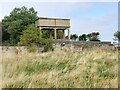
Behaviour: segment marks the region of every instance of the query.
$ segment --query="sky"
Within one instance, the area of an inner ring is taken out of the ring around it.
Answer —
[[[118,29],[118,2],[31,2],[33,1],[25,2],[19,2],[15,1],[17,2],[1,2],[0,5],[0,21],[5,17],[3,16],[8,16],[12,10],[16,7],[20,7],[25,6],[29,8],[32,7],[39,13],[37,15],[40,17],[48,17],[69,18],[70,20],[70,26],[71,24],[70,32],[71,34],[75,34],[73,33],[80,35],[85,33],[86,34],[93,32],[100,32],[100,40],[105,41],[112,41],[113,43],[114,34]],[[66,32],[67,34],[67,31]]]

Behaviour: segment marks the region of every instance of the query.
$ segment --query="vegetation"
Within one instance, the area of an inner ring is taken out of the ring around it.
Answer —
[[[86,34],[83,34],[79,36],[79,41],[86,41],[87,39],[87,38]]]
[[[79,37],[78,36],[77,34],[72,34],[70,37],[70,39],[75,40]]]
[[[27,46],[38,45],[38,46],[42,45],[42,39],[41,41],[42,37],[41,39],[42,35],[37,27],[34,26],[36,25],[30,25],[27,29],[23,31],[22,35],[20,37],[20,42],[17,44]]]
[[[63,39],[63,31],[62,30],[58,30],[57,33],[57,38],[59,39]]]
[[[63,49],[63,51],[60,50],[54,51],[52,40],[49,35],[50,35],[50,31],[42,31],[42,33],[40,33],[38,28],[34,26],[34,22],[37,17],[37,12],[32,8],[27,9],[26,7],[22,7],[20,8],[16,8],[11,12],[9,16],[4,17],[4,18],[0,24],[2,26],[2,30],[3,44],[6,45],[17,45],[28,46],[28,51],[24,52],[25,51],[18,51],[16,54],[15,51],[9,51],[3,50],[2,54],[3,56],[3,62],[1,62],[3,66],[3,87],[8,88],[42,88],[46,87],[55,88],[88,88],[104,88],[109,87],[107,88],[113,87],[111,88],[117,87],[118,83],[118,71],[117,73],[118,67],[118,53],[117,51],[102,49],[104,47],[93,47],[89,45],[84,45],[85,49],[81,52],[78,47],[76,51],[74,51]],[[76,34],[71,35],[71,39],[76,40],[79,38],[79,41],[100,41],[99,38],[100,33],[98,32],[94,32],[87,34],[83,34],[78,37],[78,35]],[[120,33],[118,32],[117,32],[113,35],[120,41]],[[57,36],[58,38],[62,38],[62,31],[58,31],[58,35]],[[39,53],[38,54],[39,48],[43,48],[43,52],[47,53]],[[54,34],[53,30],[52,32],[52,36]],[[51,52],[47,52],[48,51],[53,51]]]
[[[3,43],[7,41],[8,43],[9,41],[11,45],[15,45],[19,42],[20,38],[21,33],[22,35],[22,31],[24,31],[27,27],[29,25],[34,23],[36,18],[37,18],[37,12],[33,9],[35,8],[29,8],[29,9],[24,6],[20,8],[14,8],[12,12],[11,12],[9,16],[5,16],[3,20],[2,21],[2,33]]]
[[[24,7],[18,8],[13,9],[13,10],[10,14],[9,16],[5,16],[4,19],[3,18],[1,25],[2,23],[2,37],[3,45],[12,45],[16,46],[14,45],[30,46],[29,49],[30,52],[33,52],[37,50],[34,48],[40,47],[44,47],[44,51],[46,51],[53,50],[52,41],[51,39],[47,39],[51,37],[48,37],[49,32],[46,32],[40,33],[38,28],[36,27],[35,27],[34,23],[37,18],[37,12],[33,9],[35,8],[31,8],[27,9],[27,8],[23,6]]]
[[[47,39],[46,38],[45,42],[44,46],[45,44],[44,48],[44,52],[51,51],[53,51],[54,50],[52,40],[51,39]]]
[[[87,39],[90,41],[100,41],[99,38],[99,34],[100,36],[99,32],[91,32],[93,33],[89,33],[87,36]]]
[[[28,51],[31,53],[35,53],[37,51],[37,47],[35,46],[30,46],[32,47],[28,47]]]
[[[57,88],[117,88],[118,86],[118,53],[117,51],[109,50],[107,46],[108,50],[102,49],[105,47],[100,47],[87,48],[82,51],[83,52],[77,51],[73,51],[67,50],[69,51],[60,50],[44,53],[35,53],[23,52],[18,55],[13,52],[3,50],[3,62],[1,62],[3,66],[3,87],[8,88]]]
[[[29,28],[28,27],[32,24],[34,24],[36,19],[37,19],[38,15],[37,17],[37,11],[34,10],[34,8],[28,8],[24,6],[20,8],[14,8],[13,11],[12,10],[9,16],[5,16],[1,23],[0,24],[2,27],[2,39],[3,45],[14,45],[14,46],[18,44],[19,41],[20,43],[20,37],[24,37],[22,36],[25,30]],[[48,31],[43,31],[43,34],[45,34],[41,37],[48,39],[46,38],[50,38],[50,32]],[[59,32],[57,36],[59,37],[57,38],[61,38],[62,36],[62,31],[57,31]],[[52,36],[54,32],[52,30]]]
[[[54,50],[53,47],[52,40],[50,39],[46,39],[41,37],[43,36],[42,33],[40,33],[39,29],[33,25],[30,25],[27,29],[23,31],[23,35],[21,35],[20,40],[21,41],[17,44],[25,46],[30,46],[29,49],[30,53],[32,51],[33,52],[37,51],[36,48],[40,47],[44,47],[44,51],[46,52],[52,50],[53,51]]]
[[[77,40],[77,37],[79,41],[100,41],[99,38],[100,33],[98,32],[94,32],[87,34],[83,34],[79,36],[76,34],[72,34],[70,38],[73,40]]]
[[[42,37],[48,39],[46,38],[51,38],[50,35],[51,32],[51,36],[54,36],[54,30],[44,30],[42,31],[43,35]],[[63,31],[61,30],[57,30],[57,39],[63,39]]]
[[[120,31],[118,31],[114,33],[115,41],[117,39],[119,43],[120,41]]]

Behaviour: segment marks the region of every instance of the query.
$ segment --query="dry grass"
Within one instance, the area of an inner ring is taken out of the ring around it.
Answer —
[[[60,51],[62,50],[52,52],[42,53],[25,53],[17,55],[14,53],[7,52],[3,52],[3,63],[2,61],[3,69],[3,80],[2,87],[13,88],[45,88],[43,87],[50,88],[57,88],[55,87],[62,88],[106,88],[111,87],[113,88],[118,87],[118,70],[118,52],[116,51],[109,50],[105,50],[98,48],[97,48],[93,50],[85,50],[81,52],[69,51]]]

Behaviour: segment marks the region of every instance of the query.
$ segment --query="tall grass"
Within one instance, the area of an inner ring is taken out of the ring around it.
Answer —
[[[92,50],[74,51],[69,51],[59,50],[51,52],[43,53],[27,53],[16,55],[18,54],[7,52],[3,52],[3,62],[1,62],[3,66],[3,80],[2,87],[7,88],[45,88],[43,87],[52,88],[109,88],[113,88],[118,87],[118,52],[116,51],[108,50],[104,50],[100,48],[96,48]]]

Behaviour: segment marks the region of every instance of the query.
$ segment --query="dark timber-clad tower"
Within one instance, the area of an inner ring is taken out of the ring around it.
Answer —
[[[63,38],[61,39],[65,39],[65,30],[68,30],[68,39],[70,39],[70,19],[66,19],[56,18],[51,18],[39,17],[35,22],[36,26],[39,27],[41,33],[41,30],[49,30],[50,32],[50,37],[54,38],[52,39],[57,39],[57,30],[62,30],[63,32],[63,36],[62,34]],[[51,33],[53,29],[54,31],[54,35],[53,37]]]

